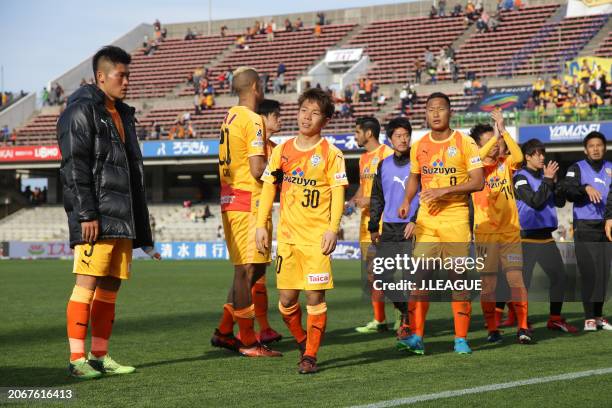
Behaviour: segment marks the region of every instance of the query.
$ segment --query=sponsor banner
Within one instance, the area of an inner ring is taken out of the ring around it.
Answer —
[[[195,242],[175,242],[160,242],[155,244],[156,249],[164,259],[185,260],[229,259],[229,255],[224,241]],[[74,255],[68,241],[42,242],[9,241],[11,242],[0,242],[0,257],[9,257],[15,259],[53,259],[70,258]],[[331,256],[335,259],[360,259],[360,250],[358,242],[341,241],[337,245],[336,250]],[[140,248],[133,252],[133,259],[150,258]],[[272,246],[273,253],[275,256],[277,245],[275,240]]]
[[[589,132],[594,131],[598,131],[604,134],[608,140],[612,140],[612,122],[586,122],[582,123],[574,123],[560,124],[525,126],[519,128],[519,143],[523,143],[530,139],[535,138],[544,143],[580,143]]]
[[[218,140],[208,140],[191,140],[169,141],[150,141],[142,142],[142,154],[144,158],[167,157],[209,156],[216,155],[218,154]]]
[[[508,110],[521,109],[526,101],[527,101],[532,92],[531,86],[520,86],[516,87],[508,87],[490,88],[481,100],[471,105],[467,110],[469,112],[490,112],[499,107],[503,110]]]
[[[601,14],[607,14],[612,13],[612,1],[608,0],[568,0],[568,4],[567,8],[566,17],[574,17],[594,15]]]
[[[357,48],[355,49],[345,49],[331,50],[326,53],[325,60],[325,64],[334,64],[343,63],[356,62],[360,60],[362,56],[363,52],[363,48]]]
[[[585,60],[591,72],[597,71],[599,67],[606,76],[607,83],[609,84],[612,79],[612,58],[586,56],[584,57],[578,57],[570,61],[566,62],[566,74],[564,78],[568,83],[571,83],[573,77],[578,77],[579,74],[583,63]]]
[[[15,162],[26,161],[30,162],[37,161],[61,161],[61,155],[58,145],[52,146],[24,146],[0,147],[0,162]]]

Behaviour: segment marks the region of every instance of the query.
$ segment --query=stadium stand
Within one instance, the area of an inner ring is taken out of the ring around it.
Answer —
[[[427,95],[417,96],[417,102],[412,110],[408,110],[406,114],[409,118],[413,126],[418,127],[425,127],[425,107]],[[453,111],[456,113],[464,112],[470,105],[480,99],[480,96],[474,95],[453,94],[449,94]],[[401,104],[397,104],[394,111],[388,114],[385,119],[388,120],[399,115],[401,111]]]
[[[595,53],[595,55],[599,57],[603,57],[612,58],[612,31],[608,33],[608,34],[604,41],[601,44]]]
[[[184,82],[189,73],[193,72],[195,68],[200,67],[208,63],[226,49],[233,41],[231,37],[209,36],[200,36],[193,40],[175,39],[167,39],[160,44],[157,50],[151,55],[145,55],[144,48],[138,49],[132,53],[132,59],[130,79],[130,85],[128,99],[159,97],[164,96],[178,85]]]
[[[368,55],[374,64],[367,76],[378,84],[403,83],[414,81],[414,60],[422,58],[426,46],[429,46],[432,52],[436,53],[443,47],[452,44],[465,30],[462,17],[450,17],[432,20],[428,17],[420,17],[407,19],[373,22],[347,42],[345,48],[365,47],[365,55]]]

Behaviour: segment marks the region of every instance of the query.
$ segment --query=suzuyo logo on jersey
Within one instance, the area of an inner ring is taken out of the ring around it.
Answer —
[[[302,167],[298,167],[292,171],[288,174],[284,174],[283,181],[294,184],[306,186],[316,186],[316,179],[309,179],[304,177],[305,173],[301,168]]]
[[[445,175],[454,174],[458,171],[455,167],[445,167],[443,160],[437,159],[432,162],[430,166],[422,166],[422,174],[438,174]]]
[[[508,183],[506,179],[501,179],[500,177],[496,176],[489,177],[491,178],[485,180],[486,185],[490,188],[492,189],[506,185]]]

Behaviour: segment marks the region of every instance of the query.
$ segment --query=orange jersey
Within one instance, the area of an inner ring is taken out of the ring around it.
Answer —
[[[229,211],[238,211],[249,212],[254,209],[261,192],[261,182],[255,179],[250,172],[249,157],[254,156],[265,156],[265,137],[262,117],[243,106],[234,106],[227,113],[222,124],[219,145],[219,170],[221,186],[221,206],[222,212]]]
[[[441,188],[466,183],[469,179],[469,172],[482,166],[477,145],[474,140],[458,131],[454,131],[447,139],[440,141],[432,140],[430,132],[412,145],[410,153],[411,173],[420,175],[422,191],[432,188]],[[456,220],[467,219],[469,213],[468,194],[446,196],[438,201],[439,212],[435,215],[430,214],[428,204],[421,201],[418,219],[425,217],[431,217],[436,220],[445,219]]]
[[[500,158],[496,163],[484,164],[485,184],[484,190],[472,193],[474,208],[474,233],[493,233],[516,232],[520,231],[518,211],[513,188],[513,174],[522,164],[513,162],[511,155],[504,158]]]
[[[345,167],[344,158],[341,151],[323,138],[314,146],[307,150],[301,150],[295,144],[295,137],[274,148],[266,169],[262,177],[263,182],[275,183],[275,172],[282,171],[282,181],[280,197],[280,218],[277,230],[277,241],[281,243],[309,245],[320,245],[323,234],[328,230],[331,217],[331,189],[338,186],[344,186],[348,184]]]
[[[376,174],[380,162],[387,157],[393,154],[393,149],[386,145],[382,144],[374,150],[370,152],[366,152],[361,155],[359,162],[360,186],[363,197],[370,197],[373,181]],[[370,234],[368,230],[368,224],[370,219],[369,212],[369,205],[361,209],[360,234],[360,241],[370,241]]]

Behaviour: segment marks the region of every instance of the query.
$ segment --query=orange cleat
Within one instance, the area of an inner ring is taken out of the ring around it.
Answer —
[[[316,363],[316,359],[312,357],[308,356],[303,356],[300,361],[299,363],[299,367],[298,372],[301,374],[313,374],[319,371]]]
[[[255,344],[249,347],[243,346],[239,348],[239,353],[244,356],[249,357],[281,357],[283,353],[276,351],[272,350],[266,346],[262,344],[255,343]]]
[[[263,344],[269,344],[271,343],[280,341],[282,339],[282,335],[277,332],[273,329],[271,328],[267,328],[267,329],[260,331],[256,336],[258,341]]]
[[[231,333],[227,334],[223,334],[216,328],[211,340],[211,345],[215,347],[227,349],[233,351],[238,351],[241,346],[240,341]]]

